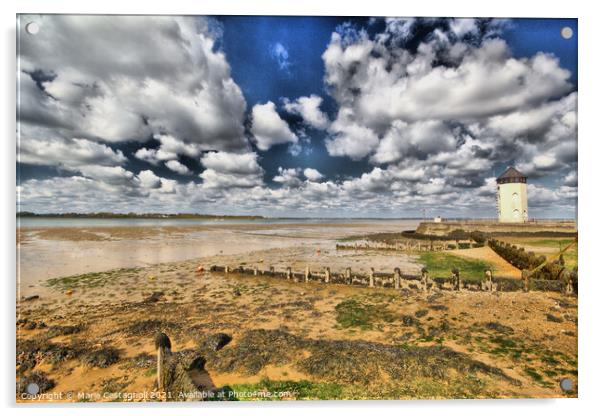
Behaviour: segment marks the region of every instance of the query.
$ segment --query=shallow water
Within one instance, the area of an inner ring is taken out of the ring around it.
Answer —
[[[273,218],[257,219],[253,220],[249,219],[155,219],[133,218],[64,218],[42,217],[24,217],[22,218],[17,218],[17,227],[24,228],[82,227],[116,227],[120,226],[129,227],[153,227],[176,226],[201,225],[232,225],[249,224],[253,225],[280,224],[344,224],[348,223],[361,224],[367,224],[377,222],[403,222],[407,221],[413,223],[417,222],[413,220],[364,219],[326,218]]]
[[[254,226],[233,229],[229,227],[217,225],[207,228],[189,227],[179,227],[177,233],[166,232],[160,227],[147,227],[157,233],[149,235],[144,233],[145,229],[140,228],[140,237],[116,238],[108,238],[100,241],[63,238],[57,239],[41,237],[33,226],[23,228],[22,232],[27,235],[26,241],[19,245],[18,254],[18,281],[23,295],[40,288],[41,283],[49,278],[104,271],[119,268],[143,267],[154,264],[188,260],[219,255],[233,255],[262,250],[300,246],[308,246],[325,249],[334,249],[337,238],[348,235],[375,232],[395,232],[416,227],[417,221],[369,221],[365,220],[352,222],[347,221],[312,224],[273,224],[266,230],[266,223],[257,223],[257,230]],[[56,227],[57,230],[65,230],[62,220],[58,220],[61,224]],[[108,220],[113,226],[116,220]]]

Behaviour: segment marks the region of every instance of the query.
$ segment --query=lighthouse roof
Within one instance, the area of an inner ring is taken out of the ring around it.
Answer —
[[[498,184],[503,183],[522,182],[526,183],[527,176],[523,174],[514,167],[508,167],[496,180]]]

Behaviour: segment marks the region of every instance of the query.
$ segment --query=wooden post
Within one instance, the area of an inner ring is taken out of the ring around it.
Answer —
[[[309,266],[306,266],[305,273],[305,282],[308,282],[310,278],[311,274]]]
[[[454,290],[459,291],[461,290],[461,286],[460,273],[459,269],[455,268],[453,268],[452,271],[453,282]]]
[[[168,336],[164,333],[160,332],[155,337],[155,347],[157,351],[157,382],[158,390],[162,392],[166,389],[165,382],[165,359],[171,352],[171,342]]]
[[[352,283],[351,272],[351,268],[347,267],[345,271],[345,275],[346,281],[350,284]]]
[[[374,286],[374,268],[371,267],[369,273],[369,287],[373,288]]]
[[[230,271],[230,267],[229,266],[225,266],[225,269],[224,270],[227,275]]]
[[[488,269],[485,271],[487,286],[486,288],[491,292],[493,291],[492,270]]]
[[[428,285],[429,281],[428,274],[428,270],[425,268],[424,267],[421,271],[421,287],[423,292],[427,292],[428,290]]]
[[[325,272],[325,283],[329,283],[330,281],[331,275],[330,268],[328,267],[326,267]]]
[[[287,281],[288,279],[289,281],[292,277],[292,272],[291,267],[287,267],[286,272]]]
[[[254,276],[257,276],[258,274],[258,269],[256,266],[253,268],[253,272]]]
[[[399,268],[395,268],[394,271],[394,286],[396,290],[400,289],[401,277],[401,273]]]
[[[525,270],[522,270],[521,275],[522,273],[523,287],[523,291],[525,292],[529,292],[529,271]]]

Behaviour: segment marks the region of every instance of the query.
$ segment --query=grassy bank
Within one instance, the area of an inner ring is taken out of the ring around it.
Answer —
[[[495,272],[495,267],[491,264],[485,261],[463,258],[442,252],[425,252],[420,253],[419,262],[423,264],[428,270],[431,277],[443,277],[450,276],[452,268],[458,268],[460,271],[460,275],[463,279],[478,280],[482,280],[484,276],[484,272],[490,267]]]

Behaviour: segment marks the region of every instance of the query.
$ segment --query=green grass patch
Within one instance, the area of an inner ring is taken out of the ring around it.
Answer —
[[[367,330],[374,329],[374,326],[381,321],[388,322],[392,322],[396,317],[381,303],[377,304],[373,304],[357,299],[346,299],[335,306],[336,320],[340,328],[348,329],[349,328],[359,328],[362,330]]]
[[[336,383],[313,382],[305,380],[297,381],[276,381],[264,379],[258,383],[230,385],[222,388],[222,397],[213,400],[267,401],[296,400],[355,400],[366,399],[370,400],[456,398],[495,397],[499,394],[496,390],[487,388],[487,382],[471,373],[461,377],[452,378],[444,382],[430,378],[415,379],[412,383],[404,383],[400,385],[378,384],[367,388],[353,385],[343,385]]]
[[[534,369],[530,367],[525,367],[523,370],[526,375],[527,375],[535,381],[541,383],[543,380],[543,376],[540,374]]]
[[[231,385],[221,389],[224,392],[222,400],[261,401],[276,401],[296,399],[297,400],[327,400],[353,398],[351,389],[335,383],[318,383],[305,380],[297,381],[277,381],[266,379],[262,379],[259,383],[239,384]]]
[[[548,258],[553,255],[557,254],[560,249],[564,248],[575,240],[572,238],[517,238],[514,239],[505,237],[499,240],[520,246],[524,246],[527,251],[529,251],[529,247],[540,247],[549,249],[542,253],[536,253],[539,254],[545,254]],[[564,259],[566,267],[571,269],[578,265],[578,248],[576,244],[562,254]]]
[[[424,252],[420,254],[419,260],[428,270],[431,277],[447,277],[451,276],[451,271],[454,267],[459,269],[461,279],[468,280],[477,280],[479,281],[483,279],[485,270],[490,268],[495,271],[495,268],[490,263],[480,260],[464,258],[441,252]]]
[[[122,268],[104,272],[99,272],[48,279],[44,284],[46,286],[57,290],[64,291],[72,289],[91,288],[97,288],[113,282],[119,277],[127,273],[132,273],[140,270],[136,268]]]

